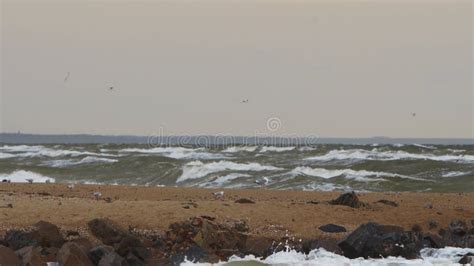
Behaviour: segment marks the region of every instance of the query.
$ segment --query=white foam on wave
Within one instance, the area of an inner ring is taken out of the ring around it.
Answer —
[[[304,152],[309,151],[313,151],[318,149],[315,147],[307,146],[303,146],[301,147],[297,150]]]
[[[209,187],[207,188],[214,187],[221,187],[225,185],[227,183],[233,180],[244,177],[250,177],[250,175],[241,173],[233,173],[226,175],[217,177],[217,178],[209,182],[204,183],[199,185],[201,187]]]
[[[285,147],[267,146],[263,146],[260,150],[261,153],[270,152],[280,152],[291,151],[295,149],[297,147]]]
[[[54,178],[47,177],[37,173],[29,171],[22,170],[18,170],[8,174],[0,174],[0,179],[2,180],[4,179],[9,180],[14,183],[28,183],[27,179],[32,179],[34,183],[45,183],[46,181],[51,182],[55,182]]]
[[[445,155],[423,154],[419,154],[411,153],[403,151],[380,151],[377,149],[368,150],[360,149],[351,149],[349,150],[332,150],[324,155],[317,156],[306,158],[305,160],[321,161],[344,160],[379,160],[384,161],[397,160],[410,159],[427,160],[440,161],[463,162],[474,162],[474,155]]]
[[[255,146],[231,146],[233,147],[229,147],[224,150],[223,151],[223,152],[228,153],[247,152],[254,152],[259,147]]]
[[[0,152],[0,159],[5,159],[17,157],[13,154],[12,154]]]
[[[438,149],[436,147],[432,146],[425,145],[419,144],[415,144],[417,143],[413,144],[413,146],[414,146],[425,149],[432,149],[430,150]]]
[[[158,154],[167,157],[175,159],[222,159],[227,157],[221,154],[215,154],[204,152],[204,148],[193,149],[181,147],[157,147],[155,148],[147,149],[133,148],[123,149],[118,152],[123,153],[130,153],[153,154]]]
[[[182,175],[178,178],[176,182],[181,182],[192,179],[198,179],[206,176],[212,173],[215,173],[223,171],[268,171],[281,170],[283,169],[272,166],[262,165],[258,163],[238,163],[226,161],[221,161],[208,163],[204,163],[200,161],[193,161],[184,165]]]
[[[344,176],[345,178],[352,179],[362,182],[379,181],[387,181],[386,179],[378,178],[368,178],[371,177],[394,177],[424,181],[426,179],[416,178],[412,177],[393,173],[381,172],[368,171],[364,170],[340,169],[329,169],[319,168],[301,167],[297,167],[290,172],[293,175],[302,175],[318,177],[328,179],[340,176]]]
[[[92,156],[87,156],[80,160],[58,160],[48,161],[42,164],[47,166],[61,168],[65,167],[81,165],[86,164],[108,163],[115,163],[119,161],[115,159],[104,158]]]
[[[69,156],[73,157],[82,156],[99,156],[116,157],[116,155],[108,154],[103,154],[91,152],[83,151],[68,150],[54,149],[42,146],[36,146],[22,145],[10,146],[6,145],[0,148],[1,151],[7,151],[13,157],[56,157]]]
[[[301,253],[294,250],[287,250],[278,252],[271,255],[264,259],[257,258],[251,254],[242,258],[237,256],[233,256],[229,258],[228,262],[220,262],[216,264],[202,263],[194,263],[187,260],[180,265],[184,266],[201,265],[199,266],[218,265],[224,266],[230,263],[242,262],[248,262],[261,263],[264,265],[274,265],[285,266],[290,265],[299,266],[320,265],[343,266],[358,266],[367,265],[371,266],[402,265],[418,265],[422,266],[445,265],[456,265],[462,255],[474,252],[474,249],[445,247],[441,249],[423,249],[421,252],[421,258],[410,260],[400,257],[391,257],[376,259],[366,259],[362,258],[350,259],[340,255],[327,251],[322,248],[313,250],[308,254]]]
[[[450,171],[452,172],[447,172],[442,175],[442,177],[453,177],[462,176],[470,174],[470,172],[454,171]]]

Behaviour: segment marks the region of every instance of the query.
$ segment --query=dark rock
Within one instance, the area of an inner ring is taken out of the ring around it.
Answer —
[[[137,238],[133,236],[125,236],[119,244],[116,250],[117,253],[122,256],[125,257],[130,253],[132,254],[139,259],[143,261],[147,259],[150,255],[150,253],[148,249],[144,247],[140,240]]]
[[[72,242],[66,242],[61,248],[58,252],[57,257],[58,262],[62,266],[91,266],[93,265],[87,254],[79,244]]]
[[[29,266],[46,264],[46,261],[42,259],[41,252],[42,247],[37,247],[27,246],[16,251],[15,253],[21,260],[21,265]]]
[[[397,207],[399,206],[397,202],[396,204],[396,202],[384,199],[382,199],[378,201],[375,203],[379,203],[384,204],[390,206]]]
[[[355,192],[351,192],[349,193],[345,193],[339,196],[337,199],[329,201],[328,203],[332,205],[341,205],[348,206],[354,208],[359,208],[365,206],[366,206],[366,204],[360,201],[358,197]]]
[[[471,225],[474,226],[474,219],[472,220],[471,221]]]
[[[250,229],[248,225],[245,221],[241,220],[239,220],[234,222],[234,226],[233,227],[236,231],[246,233],[247,231],[248,233]]]
[[[192,245],[187,248],[186,249],[175,254],[171,257],[171,264],[174,265],[178,266],[179,265],[186,259],[189,261],[196,262],[207,262],[208,258],[208,254],[200,247],[197,245]]]
[[[438,222],[435,220],[430,220],[428,223],[429,229],[434,229],[438,227]]]
[[[242,251],[245,255],[254,255],[255,257],[259,257],[264,258],[270,255],[270,251],[274,240],[266,237],[257,236],[253,235],[249,235],[251,236],[248,236],[246,241],[245,246]]]
[[[63,244],[65,241],[62,236],[59,229],[56,225],[43,221],[41,221],[35,224],[38,234],[38,240],[39,244],[43,247],[56,247],[60,248]]]
[[[146,263],[132,253],[129,253],[125,258],[127,264],[131,266],[146,266]]]
[[[423,246],[429,248],[435,248],[440,249],[438,248],[443,248],[446,246],[446,242],[440,237],[436,235],[429,234],[424,236],[424,241]]]
[[[347,232],[346,228],[345,227],[333,224],[325,224],[327,225],[320,226],[319,229],[320,230],[324,232],[331,233],[336,233]]]
[[[250,199],[245,198],[241,198],[237,200],[236,199],[235,203],[244,204],[255,204],[255,201],[254,201]]]
[[[414,224],[411,230],[414,232],[420,233],[424,230],[422,228],[419,224],[415,224],[415,226]]]
[[[75,238],[80,236],[79,232],[70,230],[69,229],[66,233],[66,238]]]
[[[470,264],[472,261],[472,257],[467,255],[464,255],[458,262],[459,264],[464,265]]]
[[[409,259],[413,259],[417,257],[422,246],[421,236],[419,234],[412,232],[404,232],[402,228],[394,226],[385,226],[374,223],[369,223],[360,226],[343,240],[338,243],[344,254],[347,258],[356,258],[360,257],[369,258],[376,258],[392,256],[400,256]]]
[[[114,251],[113,247],[104,245],[100,245],[98,246],[93,248],[88,252],[88,256],[94,265],[98,265],[102,258],[106,255]]]
[[[0,246],[0,265],[13,266],[22,264],[21,263],[21,262],[17,255],[14,252],[14,251],[4,246]]]
[[[112,245],[121,241],[124,237],[128,235],[127,231],[126,231],[111,221],[107,219],[95,219],[88,222],[88,226],[92,234],[99,239],[106,245]]]
[[[122,257],[115,252],[113,251],[111,252],[106,254],[102,257],[97,265],[100,266],[129,266],[129,263]]]
[[[458,235],[459,236],[463,236],[467,233],[468,229],[466,224],[465,221],[459,220],[453,220],[450,224],[449,228],[452,234]]]
[[[27,246],[34,246],[38,245],[37,237],[38,239],[37,233],[33,232],[28,232],[16,230],[11,230],[6,233],[5,237],[5,241],[11,249],[16,250],[20,249]]]

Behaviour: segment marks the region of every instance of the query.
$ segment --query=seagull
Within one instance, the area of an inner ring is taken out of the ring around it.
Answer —
[[[93,195],[96,200],[99,200],[100,199],[102,195],[101,192],[94,192]]]
[[[416,113],[412,113],[412,117],[415,117],[417,114]]]
[[[73,190],[75,186],[74,184],[68,184],[67,187],[69,190]]]
[[[259,179],[255,180],[255,183],[259,185],[264,186],[268,185],[268,184],[270,180],[266,177],[261,178],[263,179]]]
[[[240,102],[243,103],[247,103],[250,101],[248,99],[244,99]]]
[[[220,191],[218,192],[212,193],[212,195],[215,196],[213,197],[217,199],[225,197],[224,196],[224,191]]]
[[[70,72],[67,72],[67,74],[65,78],[64,77],[64,82],[67,82],[69,78],[70,74]]]
[[[32,184],[34,180],[32,179],[25,179],[28,183]]]
[[[115,90],[114,89],[114,86],[110,86],[109,89],[111,91]]]

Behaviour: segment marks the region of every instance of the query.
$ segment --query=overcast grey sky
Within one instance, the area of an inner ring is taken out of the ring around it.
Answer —
[[[379,136],[402,137],[474,137],[473,92],[472,1],[387,0],[373,1],[249,1],[80,1],[76,0],[52,1],[3,0],[1,27],[1,132],[125,134],[148,135],[163,129],[165,134],[220,134],[251,135],[257,132],[264,134],[315,134],[327,137],[362,137]],[[282,126],[275,132],[268,132],[266,122],[269,117],[279,117]],[[242,104],[241,99],[249,99],[249,104]]]

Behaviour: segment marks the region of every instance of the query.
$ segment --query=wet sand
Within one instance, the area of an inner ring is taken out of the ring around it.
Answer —
[[[429,231],[428,222],[434,219],[439,225],[434,231],[447,226],[454,219],[464,219],[469,221],[474,219],[474,193],[447,194],[433,193],[359,193],[360,200],[368,204],[368,206],[356,209],[345,206],[330,205],[324,202],[336,198],[342,193],[333,192],[276,191],[263,189],[245,190],[228,190],[206,189],[83,185],[77,185],[70,191],[65,184],[0,184],[0,235],[9,229],[27,227],[41,220],[48,221],[65,229],[73,228],[85,232],[87,227],[87,222],[95,218],[109,218],[126,228],[131,227],[143,230],[165,231],[171,223],[185,220],[190,217],[203,215],[215,217],[217,221],[235,220],[240,219],[247,221],[250,227],[250,232],[259,236],[278,237],[286,234],[303,238],[329,237],[329,234],[318,230],[319,226],[330,223],[344,226],[349,233],[359,225],[370,221],[401,226],[408,230],[418,223],[425,231]],[[375,202],[382,199],[391,200],[400,205],[395,207]],[[239,204],[234,201],[240,198],[252,199],[256,204]],[[225,191],[223,199],[215,199],[212,193],[218,191]],[[95,200],[91,194],[99,190],[102,194],[101,200]],[[341,237],[344,233],[330,235],[335,237]],[[12,209],[6,206],[12,204]]]

